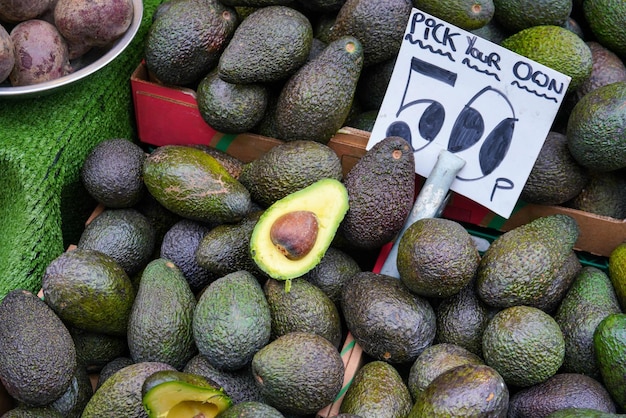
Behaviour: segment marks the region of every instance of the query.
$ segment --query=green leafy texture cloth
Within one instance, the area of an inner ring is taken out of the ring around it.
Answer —
[[[100,141],[115,137],[136,140],[135,122],[130,83],[130,76],[143,57],[144,40],[151,23],[153,14],[162,0],[145,0],[141,26],[131,45],[111,63],[96,73],[58,92],[43,97],[19,99],[0,99],[0,273],[0,301],[12,289],[20,288],[38,292],[41,286],[41,279],[48,264],[65,250],[69,244],[77,242],[86,220],[97,204],[86,192],[80,180],[80,170],[87,155]]]

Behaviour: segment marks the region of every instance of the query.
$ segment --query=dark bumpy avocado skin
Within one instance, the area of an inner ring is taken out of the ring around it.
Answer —
[[[163,83],[175,85],[188,85],[198,81],[203,76],[216,66],[223,50],[231,38],[239,22],[235,10],[215,0],[184,0],[171,2],[157,14],[147,34],[145,48],[145,58],[148,69]]]
[[[433,309],[427,300],[410,292],[408,288],[399,280],[393,277],[366,271],[355,274],[345,285],[341,299],[341,308],[348,328],[365,353],[376,359],[396,363],[405,363],[414,361],[423,350],[434,341],[436,320]]]
[[[349,197],[349,209],[339,229],[339,233],[353,246],[370,249],[380,247],[391,241],[402,228],[413,205],[415,190],[415,166],[414,157],[411,147],[402,137],[387,137],[376,144],[355,164],[345,177],[344,181]]]
[[[581,408],[589,408],[608,413],[614,413],[617,409],[608,392],[599,381],[585,375],[573,373],[561,373],[553,376],[546,381],[520,390],[511,396],[509,404],[508,417],[513,418],[535,417],[544,416],[561,409],[574,407]]]
[[[63,394],[69,386],[77,366],[75,347],[69,331],[58,316],[40,299],[28,291],[17,289],[8,293],[0,304],[0,380],[7,391],[14,399],[32,406],[43,406],[52,402]]]
[[[607,316],[598,324],[594,333],[594,347],[603,382],[605,386],[618,406],[622,410],[626,408],[626,352],[623,347],[626,342],[626,337],[624,330],[626,327],[626,314],[622,313],[615,313]]]
[[[281,90],[276,107],[275,119],[278,138],[286,141],[299,140],[311,140],[323,143],[327,143],[337,130],[341,128],[348,116],[353,100],[363,63],[363,51],[361,43],[355,37],[344,37],[332,42],[316,57],[299,68],[297,72],[290,77]]]

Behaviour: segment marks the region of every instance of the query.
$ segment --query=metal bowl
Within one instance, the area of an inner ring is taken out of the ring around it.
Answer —
[[[103,68],[110,63],[126,49],[134,38],[137,33],[141,23],[143,14],[143,4],[142,0],[133,0],[134,13],[132,23],[123,36],[118,39],[108,48],[94,48],[82,57],[71,63],[77,69],[70,74],[64,76],[53,80],[27,86],[16,86],[16,87],[0,85],[0,99],[5,98],[24,98],[41,96],[53,93],[61,90],[66,87],[83,79]]]

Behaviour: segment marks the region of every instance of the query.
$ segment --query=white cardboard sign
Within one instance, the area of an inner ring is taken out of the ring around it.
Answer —
[[[465,160],[465,165],[450,186],[452,190],[473,200],[505,218],[510,216],[552,124],[570,82],[570,77],[549,68],[419,10],[413,8],[388,87],[366,149],[388,136],[401,136],[409,142],[414,150],[416,173],[427,178],[441,151],[446,149]]]

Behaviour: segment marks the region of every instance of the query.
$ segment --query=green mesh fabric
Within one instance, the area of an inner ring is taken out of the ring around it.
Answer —
[[[18,100],[0,98],[0,301],[11,289],[20,288],[35,292],[39,290],[43,273],[47,265],[72,243],[76,243],[85,221],[96,205],[80,184],[80,169],[87,154],[96,145],[107,138],[120,137],[136,140],[135,122],[130,83],[130,76],[143,57],[144,40],[155,10],[162,0],[144,0],[143,20],[137,36],[126,50],[105,68],[72,86],[48,96]]]

